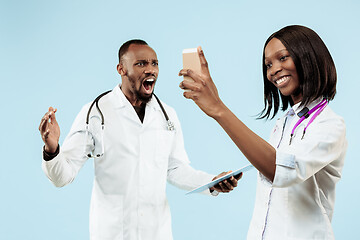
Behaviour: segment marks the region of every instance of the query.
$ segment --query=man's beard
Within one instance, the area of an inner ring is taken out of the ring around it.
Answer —
[[[131,84],[131,86],[134,91],[136,98],[142,102],[146,104],[147,103],[150,101],[153,95],[154,90],[153,88],[153,92],[149,95],[142,95],[140,91],[142,86],[142,81],[139,87],[139,89],[136,89],[136,88],[135,84],[137,80],[134,79],[128,76],[128,78]],[[154,87],[155,89],[155,86]]]
[[[141,95],[140,91],[135,89],[135,94],[137,99],[146,104],[147,103],[151,100],[153,93],[153,92],[149,95],[143,96],[145,95]],[[141,89],[141,86],[140,87]]]

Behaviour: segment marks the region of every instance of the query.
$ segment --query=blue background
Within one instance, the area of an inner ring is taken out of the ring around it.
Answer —
[[[359,146],[359,113],[357,102],[359,84],[360,2],[347,0],[339,1],[308,0],[296,1],[202,1],[100,1],[0,0],[0,30],[1,130],[0,144],[1,152],[0,183],[1,194],[0,205],[0,238],[8,240],[17,239],[57,240],[64,239],[88,239],[88,214],[93,175],[93,165],[90,159],[71,185],[58,189],[49,182],[41,170],[41,156],[43,144],[38,131],[38,123],[50,105],[58,108],[57,118],[62,132],[60,142],[62,142],[80,108],[105,90],[111,89],[121,81],[116,71],[118,49],[123,42],[133,38],[145,39],[158,53],[160,73],[156,88],[157,96],[176,109],[184,131],[185,145],[193,167],[215,174],[244,166],[248,162],[215,121],[201,112],[194,103],[184,98],[178,85],[181,80],[177,75],[182,66],[181,49],[202,46],[208,60],[213,79],[217,85],[222,99],[245,124],[262,137],[267,139],[274,121],[255,120],[255,115],[263,109],[263,91],[261,67],[261,59],[263,44],[269,35],[286,25],[299,24],[312,28],[321,36],[333,56],[338,72],[338,92],[331,106],[337,113],[345,118],[349,145],[342,178],[338,185],[333,227],[337,239],[355,239],[358,235],[360,209],[358,205],[360,194],[357,175],[360,164],[356,150]],[[256,171],[246,173],[235,192],[214,197],[200,195],[184,195],[184,191],[168,186],[168,197],[172,212],[174,239],[245,239],[254,204],[256,181]]]

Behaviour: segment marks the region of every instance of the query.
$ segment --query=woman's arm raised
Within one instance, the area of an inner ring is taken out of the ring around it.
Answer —
[[[188,99],[192,99],[204,113],[216,120],[229,136],[249,161],[266,177],[273,182],[276,166],[276,150],[267,142],[252,131],[230,111],[221,100],[216,87],[210,75],[209,68],[202,49],[198,46],[198,52],[201,64],[201,73],[197,73],[189,69],[182,69],[179,73],[180,76],[188,76],[192,78],[194,82],[187,81],[185,80],[180,83],[180,88],[190,90],[183,93],[184,97]]]

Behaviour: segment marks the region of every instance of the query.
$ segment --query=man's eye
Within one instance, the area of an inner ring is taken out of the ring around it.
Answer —
[[[134,65],[138,66],[142,66],[146,65],[142,62],[139,62]]]
[[[153,66],[158,66],[158,62],[153,62]]]

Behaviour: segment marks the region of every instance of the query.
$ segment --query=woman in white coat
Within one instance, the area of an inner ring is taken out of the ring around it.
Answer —
[[[219,97],[216,87],[211,78],[206,60],[202,50],[198,48],[199,57],[202,64],[201,73],[197,73],[186,69],[181,70],[179,75],[192,77],[195,82],[183,81],[179,84],[181,88],[191,90],[183,92],[185,97],[192,100],[209,116],[215,119],[223,128],[246,157],[259,170],[255,208],[248,234],[248,239],[283,239],[334,239],[331,223],[333,213],[335,196],[335,186],[341,176],[347,144],[345,136],[345,124],[342,118],[335,114],[327,104],[335,97],[337,76],[334,63],[327,48],[319,36],[312,30],[306,27],[294,25],[285,27],[271,35],[267,40],[264,47],[263,58],[264,99],[265,107],[261,114],[260,118],[273,118],[279,110],[281,101],[283,112],[290,107],[287,113],[277,121],[270,138],[269,142],[262,139],[243,124],[224,104]]]

